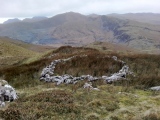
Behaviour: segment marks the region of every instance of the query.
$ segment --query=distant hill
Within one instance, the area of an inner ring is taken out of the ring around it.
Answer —
[[[47,44],[54,45],[59,44],[68,45],[81,46],[95,42],[107,42],[117,44],[121,44],[130,47],[134,49],[138,49],[141,51],[145,51],[149,53],[156,53],[160,51],[160,25],[156,24],[151,24],[150,22],[142,21],[141,15],[136,15],[135,19],[130,18],[130,19],[126,18],[122,19],[124,17],[118,17],[121,15],[96,15],[94,14],[86,16],[78,13],[71,12],[67,13],[61,14],[55,16],[51,18],[47,18],[36,22],[19,22],[11,24],[4,24],[0,25],[0,36],[7,36],[11,38],[18,39],[27,42],[37,44]],[[156,14],[152,14],[155,18],[152,19],[156,19]],[[139,18],[141,20],[135,20]],[[147,16],[146,14],[143,16]]]
[[[11,19],[6,20],[8,21],[3,22],[3,24],[7,24],[21,22],[36,22],[47,19],[47,17],[41,16],[35,16],[37,17],[30,18],[26,18],[23,20],[21,20],[17,18]]]
[[[88,44],[87,47],[97,49],[103,52],[107,53],[111,53],[126,54],[134,54],[139,53],[141,52],[136,49],[133,49],[124,45],[119,44],[115,44],[107,42],[93,42],[95,43]]]
[[[6,24],[19,22],[22,21],[17,18],[13,19],[9,19],[2,24]]]
[[[126,14],[111,14],[107,16],[111,16],[123,19],[135,20],[136,21],[146,23],[158,25],[160,25],[160,14],[148,13],[130,13]]]
[[[39,16],[38,16],[31,18],[27,18],[21,21],[24,22],[36,22],[47,19],[47,17]]]

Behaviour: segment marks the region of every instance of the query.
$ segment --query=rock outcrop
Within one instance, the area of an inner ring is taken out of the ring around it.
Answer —
[[[83,86],[83,88],[89,90],[87,91],[91,90],[95,90],[100,91],[98,90],[100,89],[96,88],[93,87],[91,82],[89,83],[85,83]]]
[[[156,91],[160,91],[160,86],[157,86],[149,88],[151,90]]]
[[[108,77],[109,76],[102,76],[103,79],[106,80],[107,83],[111,83],[118,80],[125,79],[126,79],[127,74],[132,74],[133,76],[133,72],[129,71],[129,69],[128,65],[124,65],[121,70],[120,69],[118,73],[115,73]]]
[[[8,84],[8,82],[4,80],[0,80],[0,106],[3,107],[5,106],[5,101],[7,101],[11,102],[18,98],[17,94],[14,88]]]

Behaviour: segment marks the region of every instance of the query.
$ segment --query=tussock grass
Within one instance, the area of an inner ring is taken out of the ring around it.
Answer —
[[[103,58],[104,56],[104,54],[102,54],[96,50],[88,48],[83,48],[65,47],[67,46],[57,49],[56,51],[50,52],[42,58],[41,59],[34,62],[32,62],[28,64],[16,65],[8,68],[4,68],[0,70],[0,76],[7,80],[11,84],[15,87],[34,86],[38,84],[37,79],[39,79],[40,73],[43,68],[48,65],[54,60],[58,59],[62,59],[67,58],[72,56],[81,55],[89,55],[86,57],[77,57],[74,59],[70,61],[69,61],[65,64],[58,64],[56,67],[56,74],[70,74],[74,76],[79,76],[83,74],[90,74],[94,76],[100,76],[103,74],[107,74],[112,73],[116,71],[117,72],[121,67],[122,66],[121,63],[116,62],[112,59],[107,57]],[[50,56],[53,55],[55,56]],[[62,69],[63,67],[63,71]]]
[[[88,120],[92,119],[99,120],[109,120],[107,119],[116,120],[148,120],[152,119],[159,120],[160,116],[159,105],[160,105],[159,100],[160,97],[158,92],[154,95],[152,91],[143,91],[151,86],[155,86],[160,85],[159,79],[160,75],[160,70],[159,55],[149,55],[145,54],[129,55],[118,55],[117,53],[113,53],[105,54],[93,49],[87,48],[80,48],[65,46],[55,50],[51,51],[43,56],[43,58],[27,64],[17,65],[11,67],[0,69],[0,77],[6,79],[17,90],[19,95],[19,99],[11,103],[4,110],[0,110],[0,114],[1,118],[9,120],[15,119],[33,119],[46,120],[51,119],[64,120]],[[114,83],[110,85],[101,80],[93,82],[93,87],[96,87],[100,89],[100,91],[88,91],[82,88],[86,81],[82,81],[74,85],[67,85],[63,84],[56,87],[54,83],[49,83],[39,82],[39,78],[41,70],[48,65],[54,60],[67,58],[78,55],[71,60],[64,63],[61,63],[56,66],[55,72],[57,75],[66,74],[70,74],[74,76],[79,76],[83,74],[90,74],[94,76],[111,75],[111,74],[119,71],[123,65],[119,62],[117,62],[107,56],[116,56],[127,63],[136,76],[135,77],[127,76],[127,80],[119,81]],[[87,57],[80,57],[80,55],[87,55]]]
[[[52,119],[52,116],[55,116],[67,114],[69,115],[71,113],[75,115],[75,116],[80,113],[80,111],[76,105],[75,105],[73,97],[70,93],[60,90],[56,90],[54,91],[50,91],[38,93],[38,94],[27,97],[20,98],[14,103],[9,106],[5,111],[1,111],[1,113],[2,117],[8,120],[17,119],[17,120],[22,119],[38,119],[45,118]]]
[[[6,68],[0,70],[0,76],[7,80],[17,87],[21,85],[28,86],[29,84],[33,85],[37,85],[38,84],[37,79],[39,79],[39,75],[42,69],[46,66],[50,64],[50,62],[56,59],[62,59],[78,55],[78,56],[69,61],[65,63],[61,63],[56,66],[55,73],[58,75],[66,74],[70,74],[74,76],[79,76],[85,74],[89,74],[93,76],[111,75],[112,74],[119,71],[123,65],[119,62],[115,61],[111,58],[108,58],[108,56],[118,56],[118,58],[126,62],[129,66],[136,76],[137,77],[128,76],[128,77],[130,81],[120,81],[115,83],[115,85],[127,85],[137,87],[135,88],[145,89],[149,87],[154,86],[160,85],[160,70],[159,55],[138,54],[136,55],[119,55],[116,53],[105,54],[98,51],[94,49],[80,47],[80,48],[73,47],[67,46],[63,46],[56,50],[52,51],[51,51],[46,54],[40,59],[30,63],[22,65],[16,65],[12,67]],[[83,55],[88,55],[84,58]]]
[[[144,89],[152,86],[156,86],[160,85],[160,65],[159,60],[160,56],[158,55],[143,54],[140,54],[136,55],[130,55],[122,57],[124,58],[123,60],[127,62],[127,63],[130,67],[133,72],[134,72],[137,77],[131,79],[134,81],[132,81],[132,85],[137,86],[137,88],[140,87],[138,88],[142,88]]]
[[[23,89],[19,89],[19,99],[9,104],[9,106],[4,110],[0,110],[1,117],[5,119],[44,119],[56,119],[63,120],[67,118],[69,120],[100,119],[121,119],[119,120],[128,119],[147,119],[147,117],[153,118],[155,115],[158,120],[159,118],[159,110],[158,103],[159,99],[155,99],[159,96],[153,96],[149,90],[148,92],[141,90],[137,90],[133,93],[128,92],[123,92],[119,93],[123,87],[122,86],[106,85],[108,84],[97,86],[101,91],[87,91],[81,87],[75,92],[71,92],[72,85],[65,85],[55,86],[54,84],[50,85],[46,84],[40,85],[33,87]],[[133,87],[129,89],[134,89]],[[150,115],[153,114],[154,116]]]
[[[65,62],[67,63],[62,63],[58,64],[55,70],[55,72],[61,75],[62,74],[70,74],[74,76],[86,75],[89,74],[93,76],[97,76],[108,75],[115,73],[113,72],[118,72],[119,68],[120,70],[122,66],[123,65],[119,62],[114,61],[112,58],[109,58],[104,56],[106,55],[98,53],[100,54],[89,54],[88,56],[84,57],[78,57],[72,59],[72,60]]]

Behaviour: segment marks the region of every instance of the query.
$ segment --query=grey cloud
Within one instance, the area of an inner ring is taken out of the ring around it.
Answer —
[[[2,0],[4,1],[1,0],[0,9],[1,7],[0,14],[0,18],[5,18],[10,17],[8,18],[15,17],[20,17],[18,18],[37,16],[53,16],[57,14],[66,12],[70,11],[79,12],[83,14],[89,14],[93,13],[100,14],[119,13],[139,12],[151,12],[160,13],[160,7],[159,0],[59,0],[55,1],[51,0]]]

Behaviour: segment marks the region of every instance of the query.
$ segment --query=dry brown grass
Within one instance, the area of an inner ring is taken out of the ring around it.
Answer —
[[[154,94],[150,91],[144,91],[144,87],[145,88],[156,85],[160,85],[159,78],[160,74],[160,70],[159,55],[137,55],[119,55],[114,53],[106,54],[99,52],[99,51],[87,48],[62,47],[57,50],[49,53],[44,58],[34,62],[27,64],[14,66],[0,70],[0,76],[7,80],[10,84],[18,90],[19,95],[19,99],[10,104],[6,109],[0,111],[2,118],[10,120],[15,119],[25,119],[23,120],[31,119],[35,119],[46,120],[50,119],[67,120],[85,120],[96,119],[94,120],[102,119],[106,120],[111,119],[115,119],[122,120],[126,119],[135,120],[141,119],[148,120],[152,119],[159,120],[160,116],[159,105],[160,105],[159,98],[159,93]],[[53,60],[66,58],[77,55],[77,56],[71,60],[64,63],[61,63],[56,66],[56,74],[70,74],[74,76],[79,76],[83,74],[90,74],[94,76],[109,75],[113,73],[118,71],[122,66],[122,64],[113,60],[113,59],[106,57],[116,55],[120,59],[126,62],[137,77],[127,76],[130,81],[120,81],[115,83],[111,85],[107,85],[103,80],[93,82],[93,87],[98,87],[101,91],[87,91],[83,89],[84,81],[79,82],[75,85],[65,85],[55,86],[54,84],[39,82],[39,76],[42,69],[46,66],[50,64]],[[87,57],[79,57],[78,55],[87,55]],[[153,108],[156,111],[150,112]],[[49,57],[48,56],[55,54],[53,55],[55,56]],[[136,88],[143,88],[141,90]]]
[[[130,67],[133,72],[135,73],[136,77],[131,79],[134,81],[132,81],[133,85],[138,86],[144,86],[142,87],[147,88],[152,86],[156,86],[160,85],[160,65],[159,61],[160,57],[159,55],[141,54],[136,54],[138,55],[132,55],[124,56],[122,59],[127,62],[127,63]]]
[[[27,97],[20,98],[14,103],[9,106],[5,111],[1,111],[1,117],[7,120],[13,120],[25,119],[23,120],[30,119],[32,120],[44,118],[50,119],[54,118],[52,116],[64,115],[68,114],[66,115],[74,114],[75,117],[78,114],[80,114],[80,111],[76,105],[75,105],[73,97],[70,93],[60,90],[56,90],[52,91],[47,91],[39,93],[38,94]]]
[[[98,54],[92,53],[85,57],[79,57],[81,56],[76,57],[69,61],[68,61],[65,63],[58,64],[55,70],[56,73],[61,75],[62,74],[70,74],[74,76],[78,76],[90,74],[90,75],[95,76],[109,75],[115,73],[113,72],[118,72],[119,68],[120,70],[122,66],[122,63],[114,61],[112,58],[105,57],[105,55],[100,53]]]
[[[125,85],[127,84],[133,86],[133,85],[138,88],[147,88],[153,86],[160,85],[160,70],[159,55],[140,54],[132,55],[118,55],[117,53],[113,53],[105,54],[98,51],[94,49],[86,48],[79,48],[67,46],[65,46],[55,50],[57,51],[50,52],[41,59],[31,63],[23,65],[19,65],[3,69],[0,70],[0,76],[7,80],[16,87],[26,85],[35,85],[39,82],[36,82],[42,69],[51,63],[51,61],[58,59],[62,59],[67,58],[73,56],[78,56],[71,60],[64,63],[61,63],[56,66],[55,73],[60,75],[63,74],[70,74],[74,76],[79,76],[85,74],[85,75],[89,74],[93,76],[111,75],[112,74],[119,71],[123,65],[119,62],[117,62],[110,58],[108,56],[112,57],[113,55],[126,62],[129,66],[136,76],[137,77],[128,76],[130,80],[129,82],[121,81],[115,85],[121,85],[119,84]],[[51,55],[55,55],[51,57],[47,57]],[[84,58],[83,55],[88,55]]]

